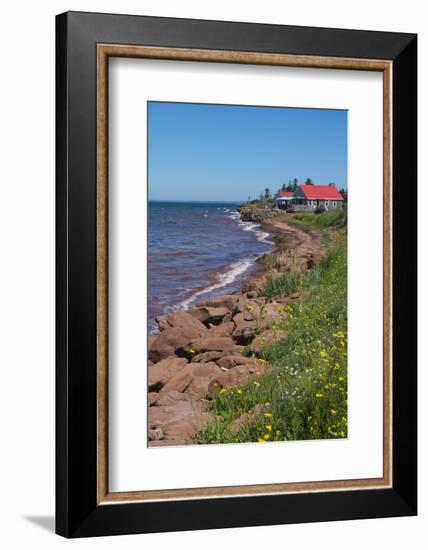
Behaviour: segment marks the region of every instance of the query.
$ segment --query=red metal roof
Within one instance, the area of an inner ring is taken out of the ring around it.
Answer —
[[[287,192],[289,191],[281,191],[278,193],[278,197],[292,197],[294,196],[294,192],[293,191]]]
[[[334,185],[309,185],[305,184],[299,186],[302,191],[307,199],[337,200],[343,200],[343,196],[341,194]]]

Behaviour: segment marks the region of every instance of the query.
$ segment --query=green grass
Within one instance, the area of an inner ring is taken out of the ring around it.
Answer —
[[[204,429],[196,439],[202,443],[221,443],[342,438],[347,437],[347,266],[346,233],[340,231],[329,250],[318,265],[306,275],[281,274],[279,281],[271,279],[266,291],[273,297],[296,288],[305,288],[307,292],[303,298],[286,307],[283,320],[277,327],[288,331],[288,337],[262,349],[258,360],[268,363],[271,367],[267,374],[245,385],[228,389],[214,399],[209,407],[217,416],[217,420]],[[249,419],[237,432],[230,429],[234,420],[244,413],[250,413]]]
[[[296,213],[291,215],[288,219],[289,224],[305,229],[337,227],[342,227],[346,222],[346,210],[335,210],[333,211],[327,211],[319,214],[309,213]]]
[[[270,301],[272,299],[289,295],[305,289],[308,284],[308,273],[297,270],[295,271],[288,271],[278,275],[271,274],[267,276],[265,287],[265,295]]]

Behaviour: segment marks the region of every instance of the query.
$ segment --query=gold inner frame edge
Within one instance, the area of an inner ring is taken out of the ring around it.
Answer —
[[[96,219],[97,227],[97,335],[97,505],[105,505],[116,503],[207,498],[218,498],[290,493],[386,488],[392,486],[392,252],[392,61],[353,58],[346,58],[215,50],[97,44],[97,168],[96,185],[97,207]],[[234,486],[118,492],[109,492],[108,485],[108,61],[109,57],[126,57],[152,59],[282,66],[291,67],[375,71],[383,72],[383,477],[379,478],[262,484]]]

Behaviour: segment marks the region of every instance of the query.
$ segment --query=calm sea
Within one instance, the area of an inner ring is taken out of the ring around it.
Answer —
[[[263,232],[258,224],[241,222],[235,204],[227,203],[196,203],[156,202],[149,202],[149,230],[148,293],[149,325],[152,332],[156,331],[155,316],[192,307],[198,302],[214,296],[235,291],[255,272],[255,260],[272,249],[272,244],[267,233]]]

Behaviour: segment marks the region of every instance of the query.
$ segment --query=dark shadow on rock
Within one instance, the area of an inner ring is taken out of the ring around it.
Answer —
[[[24,516],[23,520],[24,519],[42,528],[43,529],[53,533],[55,532],[55,520],[54,516],[34,516],[28,515],[30,516]]]

